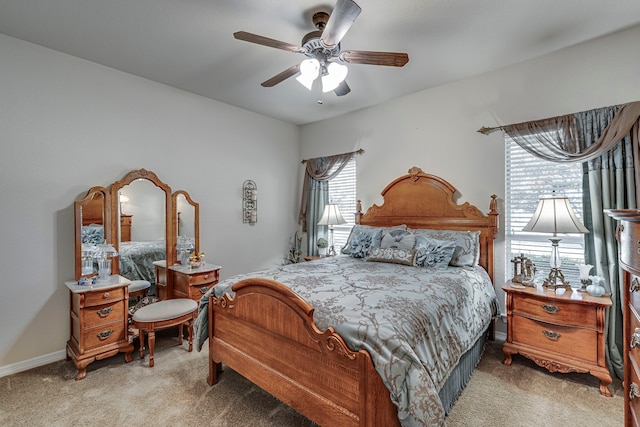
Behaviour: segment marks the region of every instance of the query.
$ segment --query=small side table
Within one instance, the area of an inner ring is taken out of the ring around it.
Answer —
[[[521,287],[508,281],[502,288],[507,296],[506,308],[507,312],[507,338],[502,350],[505,356],[503,363],[510,366],[513,354],[519,354],[532,360],[537,364],[552,372],[566,373],[571,372],[588,373],[600,379],[600,391],[604,396],[611,397],[608,386],[612,381],[605,359],[605,309],[611,305],[610,296],[594,297],[585,292],[568,290],[561,296],[543,288]]]

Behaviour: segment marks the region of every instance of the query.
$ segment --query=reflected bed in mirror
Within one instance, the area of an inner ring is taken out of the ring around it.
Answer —
[[[127,184],[121,186],[118,191],[119,239],[119,271],[121,275],[131,280],[146,280],[152,284],[151,294],[155,294],[153,285],[155,284],[155,268],[152,262],[166,259],[166,212],[167,194],[154,181],[147,179],[137,179]]]

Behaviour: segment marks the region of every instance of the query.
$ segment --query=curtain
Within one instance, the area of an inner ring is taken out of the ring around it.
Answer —
[[[595,274],[605,279],[612,301],[605,320],[607,361],[611,374],[623,379],[622,310],[621,272],[618,262],[618,253],[615,232],[615,222],[602,211],[609,208],[624,209],[637,207],[640,169],[639,165],[638,122],[640,115],[640,102],[626,104],[598,109],[531,122],[505,126],[504,130],[517,144],[533,155],[554,162],[582,162],[585,171],[584,188],[585,225],[591,232],[585,236],[585,257],[587,262],[595,266]]]
[[[307,253],[310,255],[317,255],[317,251],[316,242],[319,237],[327,238],[328,226],[316,226],[321,217],[325,206],[328,202],[329,180],[339,174],[346,165],[352,158],[356,152],[351,152],[332,156],[315,158],[307,160],[302,193],[299,217],[299,223],[302,227],[302,231],[307,233]]]

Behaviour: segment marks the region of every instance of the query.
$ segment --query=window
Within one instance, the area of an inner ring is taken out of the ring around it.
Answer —
[[[550,234],[523,232],[522,228],[526,225],[536,209],[539,197],[551,195],[554,190],[558,196],[567,196],[576,214],[583,223],[582,188],[582,163],[557,163],[540,159],[525,151],[510,138],[505,135],[506,155],[505,234],[506,259],[511,260],[516,256],[522,254],[534,263],[541,278],[546,278],[550,272],[549,261],[551,250]],[[579,281],[579,274],[576,265],[584,263],[584,237],[581,233],[570,235],[560,235],[559,251],[562,263],[561,268],[566,280],[573,282]],[[513,263],[506,262],[506,278],[513,278]]]
[[[334,226],[334,246],[337,253],[346,243],[347,239],[352,228],[355,224],[356,200],[356,163],[355,158],[352,158],[338,175],[329,181],[329,200],[333,203],[337,204],[344,218],[348,223]]]

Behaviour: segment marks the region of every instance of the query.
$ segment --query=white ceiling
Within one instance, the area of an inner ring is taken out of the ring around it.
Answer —
[[[310,17],[317,9],[332,9],[333,0],[169,0],[0,0],[0,33],[18,38],[255,112],[296,124],[305,124],[374,105],[390,99],[479,74],[536,57],[640,23],[640,0],[357,0],[363,11],[342,40],[342,49],[407,52],[411,61],[403,68],[363,65],[349,65],[348,83],[352,91],[342,98],[330,93],[322,95],[324,104],[318,105],[319,91],[309,92],[292,77],[271,88],[262,88],[260,83],[303,59],[303,55],[236,40],[232,34],[241,30],[298,45],[303,35],[314,30]]]

